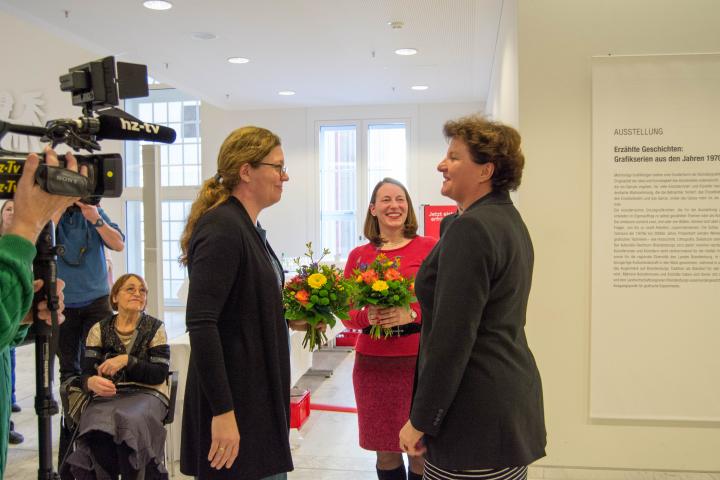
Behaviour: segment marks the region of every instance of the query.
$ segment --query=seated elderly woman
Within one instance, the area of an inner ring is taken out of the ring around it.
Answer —
[[[142,478],[149,479],[168,477],[162,462],[166,431],[162,425],[168,409],[168,395],[166,380],[168,375],[170,350],[162,321],[144,313],[147,299],[147,287],[143,278],[135,274],[127,274],[120,277],[113,286],[110,293],[111,306],[118,313],[95,324],[88,333],[83,364],[82,387],[87,392],[93,394],[93,398],[81,415],[75,449],[67,458],[66,465],[77,479],[95,479],[116,478],[119,474],[124,479]]]

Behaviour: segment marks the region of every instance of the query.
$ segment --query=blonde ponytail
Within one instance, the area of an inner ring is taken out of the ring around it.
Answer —
[[[225,188],[222,183],[215,178],[212,178],[204,182],[198,195],[191,208],[186,225],[180,240],[181,250],[181,255],[178,261],[183,265],[188,266],[188,252],[190,240],[196,224],[203,214],[225,202],[230,197],[230,191]]]

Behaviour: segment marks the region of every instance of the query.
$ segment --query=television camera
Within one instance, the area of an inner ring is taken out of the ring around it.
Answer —
[[[75,151],[86,150],[89,154],[76,155],[79,165],[87,165],[87,177],[64,169],[63,158],[59,167],[45,165],[41,154],[41,164],[36,174],[36,182],[49,193],[71,196],[80,196],[86,203],[97,204],[102,197],[118,197],[122,194],[123,182],[122,158],[118,153],[104,154],[92,153],[100,150],[99,141],[105,139],[128,140],[143,140],[155,142],[173,143],[176,135],[174,130],[163,126],[145,123],[116,107],[121,99],[148,96],[147,68],[143,65],[120,62],[115,63],[114,56],[101,59],[71,68],[68,73],[60,76],[60,89],[71,93],[73,105],[82,107],[83,116],[77,119],[58,119],[48,121],[44,127],[27,125],[21,125],[0,121],[0,142],[9,133],[41,137],[41,141],[50,143],[53,148],[60,144],[66,144]],[[0,147],[0,199],[13,196],[28,153],[7,151]]]

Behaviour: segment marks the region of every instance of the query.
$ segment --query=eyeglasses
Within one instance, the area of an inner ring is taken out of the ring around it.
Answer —
[[[138,294],[141,296],[146,296],[148,292],[146,291],[148,290],[143,287],[142,287],[138,289],[134,287],[129,287],[122,289],[122,291],[129,295],[133,295]]]
[[[281,164],[277,164],[266,162],[258,162],[257,165],[263,165],[270,166],[276,170],[280,175],[287,174],[287,168],[285,165]]]

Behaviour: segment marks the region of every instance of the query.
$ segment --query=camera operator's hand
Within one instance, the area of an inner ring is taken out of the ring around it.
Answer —
[[[103,362],[97,369],[99,374],[106,377],[114,377],[118,371],[127,366],[128,360],[128,354],[122,354],[108,359]]]
[[[56,289],[56,293],[59,299],[57,314],[58,324],[62,324],[65,319],[63,314],[64,306],[64,297],[63,290],[66,283],[62,280],[57,278]],[[47,304],[47,300],[43,300],[38,303],[38,317],[51,327],[51,314]],[[33,310],[31,309],[26,315],[21,323],[26,324],[31,324],[33,321]],[[36,293],[43,287],[43,280],[39,279],[38,280],[34,280],[33,285],[34,292]]]
[[[92,391],[98,395],[98,396],[107,397],[113,396],[117,393],[115,385],[110,379],[105,378],[101,376],[95,375],[88,378],[87,383],[88,389]]]
[[[21,236],[33,243],[35,243],[39,234],[55,213],[62,212],[80,198],[49,194],[41,189],[35,182],[35,174],[39,164],[39,157],[35,154],[29,154],[25,163],[22,175],[18,183],[14,198],[15,208],[13,223],[6,233]],[[47,164],[53,166],[59,165],[56,153],[51,148],[45,147],[45,159]],[[78,165],[74,156],[68,152],[66,159],[67,168],[73,171],[78,172]]]
[[[101,222],[100,226],[96,225],[98,221],[102,218],[97,206],[83,203],[83,202],[78,201],[74,203],[80,210],[85,219],[93,225],[107,247],[115,251],[121,252],[124,248],[124,236],[118,231],[107,223]]]
[[[75,206],[79,207],[84,217],[88,221],[93,224],[97,222],[97,220],[101,218],[101,216],[98,210],[97,206],[87,204],[79,201],[75,201]]]

